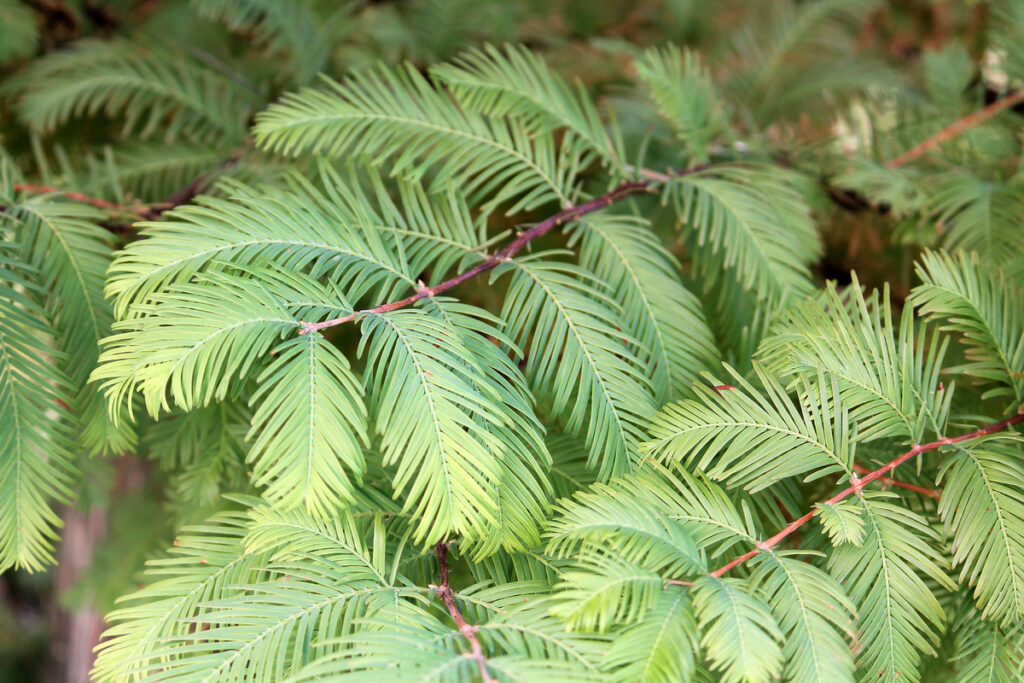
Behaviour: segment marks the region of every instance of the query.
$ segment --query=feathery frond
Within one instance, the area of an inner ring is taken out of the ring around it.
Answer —
[[[1024,176],[1016,176],[1005,182],[987,181],[971,174],[950,173],[934,179],[935,186],[932,191],[928,208],[935,222],[944,228],[943,247],[952,250],[977,251],[990,261],[997,264],[1005,262],[1022,251],[1019,236],[1019,217],[1024,210]]]
[[[141,394],[152,417],[170,410],[171,403],[188,410],[238,394],[240,380],[247,378],[263,355],[285,334],[299,329],[300,323],[262,284],[240,282],[223,274],[210,272],[200,282],[176,284],[138,308],[146,315],[116,323],[114,335],[105,340],[107,348],[100,357],[100,364],[91,377],[103,387],[113,410],[123,404],[130,405],[134,395]]]
[[[35,51],[38,39],[38,31],[32,11],[28,6],[18,0],[0,0],[0,63],[6,62],[27,57]]]
[[[307,81],[323,68],[330,51],[329,32],[340,19],[351,12],[353,6],[344,3],[336,10],[337,14],[327,18],[319,17],[311,1],[301,0],[283,5],[273,0],[192,0],[191,4],[199,15],[208,19],[224,23],[229,30],[245,34],[259,44],[265,45],[270,53],[283,53],[288,70],[300,84]]]
[[[40,290],[26,279],[26,274],[34,274],[32,267],[8,257],[14,247],[8,243],[0,243],[0,407],[0,508],[0,572],[12,567],[39,570],[52,562],[53,542],[62,520],[50,506],[55,502],[70,502],[75,474],[71,427],[73,423],[63,406],[73,403],[71,382],[52,360],[60,354],[53,347],[53,331],[43,310],[37,302]]]
[[[837,546],[844,543],[848,543],[858,546],[863,542],[865,522],[862,507],[854,501],[840,501],[836,503],[823,503],[816,506],[819,512],[818,519],[833,544]]]
[[[351,629],[355,620],[386,610],[402,593],[402,588],[392,583],[386,573],[382,547],[366,547],[363,538],[366,526],[344,513],[327,525],[295,512],[278,523],[280,513],[256,509],[248,526],[255,538],[240,542],[241,525],[237,515],[213,520],[203,536],[179,539],[178,552],[182,557],[165,561],[170,578],[153,584],[136,594],[135,599],[161,597],[167,602],[156,619],[149,608],[152,602],[114,614],[121,622],[113,627],[96,669],[121,676],[158,672],[162,680],[279,681],[306,663],[319,642],[342,635]],[[262,541],[261,526],[269,521],[278,532],[285,526],[292,527],[284,537],[277,533],[274,540],[293,541],[291,550],[283,551]],[[213,649],[196,648],[197,634],[203,643],[216,645]],[[154,563],[150,575],[159,576],[161,563]],[[164,637],[152,639],[155,630]]]
[[[135,438],[131,429],[115,425],[104,409],[101,394],[85,384],[99,358],[99,342],[110,334],[113,317],[110,305],[103,298],[105,275],[113,257],[113,235],[98,224],[104,215],[97,209],[43,195],[29,197],[5,196],[6,192],[0,192],[0,202],[12,202],[0,216],[0,228],[9,227],[25,250],[25,258],[37,271],[39,284],[52,294],[46,299],[49,318],[53,321],[63,355],[61,367],[75,389],[73,404],[81,411],[82,419],[79,441],[93,452],[119,451],[131,446]]]
[[[767,681],[777,676],[781,670],[782,656],[780,645],[782,634],[767,605],[742,579],[702,577],[695,584],[693,590],[695,611],[704,635],[701,642],[712,664],[712,670],[721,671],[723,681],[730,683],[742,681]]]
[[[747,290],[755,291],[760,299],[779,299],[805,296],[812,290],[808,265],[821,254],[820,241],[802,196],[792,187],[785,172],[767,166],[745,165],[741,166],[715,166],[707,170],[672,179],[664,184],[663,202],[671,202],[681,226],[686,224],[692,231],[687,240],[693,251],[693,257],[704,271],[712,273],[728,268]]]
[[[514,199],[508,213],[531,209],[556,199],[561,206],[574,200],[577,193],[575,175],[593,157],[588,146],[572,133],[557,143],[552,132],[530,132],[503,119],[492,119],[458,107],[447,93],[438,89],[409,65],[393,69],[382,66],[356,74],[340,82],[327,79],[327,91],[307,89],[288,95],[259,115],[254,134],[263,147],[286,154],[313,153],[352,157],[366,154],[376,165],[391,160],[393,175],[418,178],[432,170],[434,188],[442,188],[448,181],[461,188],[475,205],[484,196],[490,197],[485,206],[492,208]]]
[[[541,59],[524,47],[507,45],[503,50],[486,44],[482,49],[467,51],[450,62],[433,67],[429,73],[444,84],[465,109],[492,117],[513,117],[531,129],[546,131],[556,128],[563,128],[575,135],[606,162],[619,166],[621,150],[616,150],[590,97],[580,85],[573,89]]]
[[[651,438],[643,448],[660,461],[686,462],[714,479],[755,492],[771,486],[781,479],[802,475],[809,481],[837,472],[850,473],[854,453],[848,417],[840,402],[838,384],[830,386],[819,375],[816,387],[805,381],[801,392],[803,406],[795,406],[781,385],[757,364],[754,369],[762,390],[757,389],[729,366],[725,366],[737,386],[725,385],[708,376],[711,386],[695,385],[696,397],[665,406],[655,418],[650,430]]]
[[[943,252],[925,252],[916,268],[922,283],[913,291],[910,303],[919,308],[919,314],[945,321],[942,330],[960,333],[967,348],[966,354],[969,362],[962,367],[948,369],[1003,385],[986,391],[982,399],[1012,395],[1017,405],[1024,402],[1024,298],[1019,288],[1012,285],[999,270],[981,267],[977,256],[961,253],[955,257]]]
[[[933,652],[945,614],[928,583],[936,583],[951,590],[954,586],[944,571],[944,560],[934,548],[938,536],[925,519],[916,513],[887,501],[885,494],[863,492],[861,498],[865,521],[864,541],[858,546],[847,542],[835,548],[828,558],[829,572],[842,584],[858,611],[857,627],[862,648],[858,663],[865,679],[892,681],[919,680],[918,667],[922,652]]]
[[[659,114],[673,130],[693,159],[699,163],[707,160],[708,146],[717,138],[729,134],[729,125],[718,94],[698,54],[670,45],[664,48],[649,48],[636,63],[637,75],[657,107]]]
[[[253,463],[253,483],[258,486],[269,484],[264,496],[284,509],[304,505],[309,512],[321,516],[329,515],[342,501],[352,500],[354,479],[357,483],[364,471],[362,447],[366,442],[366,410],[362,401],[362,390],[343,355],[319,334],[313,333],[300,338],[288,340],[270,351],[277,357],[256,379],[260,387],[251,399],[259,404],[254,413],[248,439],[253,443],[247,459]]]
[[[988,683],[992,681],[1020,681],[1024,673],[1021,664],[1024,660],[1024,631],[1019,624],[1007,629],[991,621],[983,620],[970,599],[964,599],[961,610],[952,626],[954,637],[955,656],[951,660],[957,667],[957,680],[966,683]]]
[[[531,260],[500,267],[494,272],[496,278],[509,269],[515,269],[502,312],[512,338],[527,349],[526,373],[536,394],[552,400],[554,413],[565,416],[568,430],[578,433],[585,431],[590,455],[589,464],[598,470],[601,480],[630,471],[635,464],[643,431],[655,408],[648,382],[644,379],[642,361],[634,354],[635,343],[625,323],[618,316],[618,306],[604,293],[606,286],[584,270],[562,263]]]
[[[1020,461],[1022,451],[1019,444],[991,440],[958,447],[951,455],[940,471],[938,479],[944,484],[938,511],[952,537],[953,563],[961,567],[960,580],[973,586],[982,618],[1000,622],[1005,627],[1019,622],[1024,615],[1024,468]]]
[[[855,276],[853,282],[842,296],[831,283],[824,297],[795,305],[782,314],[772,336],[766,339],[758,353],[770,370],[778,374],[800,376],[814,383],[819,376],[839,382],[841,399],[856,425],[858,441],[900,436],[920,444],[925,428],[941,434],[944,430],[953,388],[944,386],[938,378],[947,341],[936,336],[927,341],[924,332],[915,333],[912,308],[905,308],[897,329],[894,325],[888,289],[865,296]]]
[[[597,214],[577,223],[573,235],[582,235],[579,264],[606,284],[621,307],[627,328],[636,336],[641,353],[645,354],[657,403],[677,397],[696,379],[699,369],[714,365],[719,355],[699,302],[680,282],[674,260],[657,239],[645,221],[629,217]]]
[[[663,590],[654,606],[640,621],[627,627],[617,634],[604,659],[605,666],[612,670],[616,681],[648,681],[669,683],[673,681],[691,680],[695,670],[695,660],[699,651],[696,620],[689,591],[675,585]]]
[[[537,522],[544,514],[546,492],[539,464],[548,462],[539,425],[533,417],[521,378],[517,381],[515,367],[498,354],[483,355],[484,335],[493,336],[512,346],[493,326],[493,319],[470,307],[444,303],[444,318],[416,309],[369,315],[364,319],[362,349],[366,351],[368,368],[365,378],[371,402],[370,414],[381,437],[386,465],[395,465],[394,488],[406,496],[405,510],[417,513],[416,540],[431,545],[453,534],[465,535],[480,556],[502,547],[527,548],[539,541]]]
[[[855,608],[840,585],[826,573],[809,563],[796,559],[796,554],[764,553],[755,560],[751,581],[765,595],[772,612],[784,635],[782,650],[786,661],[784,676],[787,680],[825,683],[830,682],[853,681],[854,667],[850,648],[843,637],[852,635]]]
[[[31,128],[49,133],[75,116],[103,114],[123,119],[122,135],[135,134],[144,139],[160,131],[168,143],[179,137],[207,141],[222,138],[240,141],[244,138],[246,121],[256,103],[251,92],[186,55],[173,53],[153,44],[143,50],[129,42],[82,40],[68,50],[51,54],[39,60],[19,76],[18,87],[23,93],[18,108],[20,118]]]

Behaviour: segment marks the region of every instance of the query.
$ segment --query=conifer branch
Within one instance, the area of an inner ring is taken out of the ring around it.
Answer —
[[[638,181],[625,181],[611,191],[585,203],[569,207],[528,229],[498,252],[484,261],[446,281],[432,287],[421,286],[416,293],[400,300],[382,304],[372,308],[360,310],[344,316],[316,323],[305,323],[299,333],[306,334],[349,322],[366,315],[385,313],[405,307],[418,301],[444,292],[482,273],[489,271],[518,254],[527,244],[547,233],[555,227],[609,206],[635,193],[648,190],[653,183],[649,179]],[[697,169],[693,169],[684,173],[691,173]]]
[[[497,683],[490,675],[480,642],[476,635],[476,627],[468,624],[455,603],[449,581],[449,567],[447,561],[448,545],[451,541],[443,541],[436,544],[435,549],[439,563],[439,583],[436,587],[460,633],[467,639],[471,648],[471,656],[476,662],[480,672],[481,678],[485,683]]]
[[[886,478],[885,476],[899,465],[920,454],[937,449],[944,445],[950,445],[978,438],[1002,431],[1015,424],[1024,422],[1024,412],[963,435],[952,438],[945,438],[925,444],[915,446],[902,455],[883,466],[870,472],[862,478],[854,473],[851,485],[825,502],[827,504],[834,504],[855,493],[859,493],[865,485],[873,481]],[[755,548],[710,573],[710,576],[717,578],[754,557],[761,550],[769,550],[809,521],[818,513],[820,508],[816,507],[803,516],[795,520],[767,540],[757,543]],[[680,583],[672,579],[671,583]]]
[[[554,228],[616,203],[634,194],[652,189],[655,182],[692,174],[707,169],[711,164],[703,164],[667,175],[652,171],[653,176],[642,180],[624,181],[614,189],[585,203],[568,207],[523,232],[500,251],[482,262],[450,279],[432,287],[420,286],[417,292],[401,300],[385,303],[372,308],[364,309],[337,318],[315,323],[304,323],[299,334],[307,334],[349,322],[366,315],[385,313],[405,307],[425,298],[442,293],[480,274],[489,271],[518,254],[527,244],[549,232]]]
[[[1001,98],[981,109],[962,118],[895,158],[887,162],[886,166],[890,168],[897,168],[919,158],[929,151],[952,139],[967,129],[983,122],[1004,110],[1024,102],[1024,89],[1020,89]]]

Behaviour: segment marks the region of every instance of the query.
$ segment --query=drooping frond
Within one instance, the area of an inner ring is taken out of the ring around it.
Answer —
[[[524,47],[508,45],[502,50],[486,44],[482,49],[474,49],[461,54],[450,63],[431,68],[431,75],[443,82],[466,110],[494,117],[512,116],[530,128],[547,131],[554,128],[564,128],[574,134],[605,161],[618,165],[621,152],[615,149],[591,98],[581,86],[573,89],[538,56]]]
[[[741,166],[717,166],[705,171],[675,178],[665,183],[663,201],[672,203],[681,225],[685,224],[694,258],[705,272],[712,273],[726,269],[761,299],[803,296],[813,291],[808,265],[820,256],[821,245],[806,203],[788,179],[787,172],[767,166],[745,165]]]
[[[63,355],[62,368],[75,388],[74,404],[82,416],[79,443],[94,452],[124,450],[134,443],[134,435],[130,429],[116,427],[104,409],[101,395],[92,387],[86,386],[86,381],[96,364],[99,354],[99,342],[110,334],[113,317],[110,305],[103,297],[105,274],[113,258],[112,249],[113,236],[98,224],[104,214],[84,204],[56,200],[49,196],[40,195],[26,198],[10,197],[11,204],[0,216],[0,227],[12,227],[17,240],[24,246],[26,259],[37,271],[39,284],[51,293],[47,300],[48,313],[55,326]]]
[[[892,683],[920,680],[918,669],[922,652],[933,652],[945,614],[928,583],[936,583],[949,589],[955,587],[944,572],[944,560],[934,546],[938,535],[920,514],[884,500],[888,494],[864,491],[861,496],[865,519],[865,535],[861,546],[845,543],[835,548],[828,558],[829,571],[843,586],[857,608],[859,641],[863,645],[857,662],[865,679],[888,681]]]
[[[802,387],[802,405],[795,405],[781,385],[759,366],[754,369],[762,389],[757,389],[729,366],[725,366],[736,388],[709,377],[710,385],[696,385],[693,390],[697,397],[665,406],[653,421],[645,451],[660,461],[685,462],[715,479],[758,492],[790,476],[803,476],[806,482],[837,472],[850,473],[854,453],[848,416],[839,399],[838,385],[826,383],[820,376],[815,387],[805,381]]]
[[[586,432],[591,466],[599,470],[600,478],[605,479],[632,470],[643,431],[655,408],[649,385],[644,379],[642,363],[634,351],[636,344],[628,327],[616,314],[618,307],[605,293],[605,286],[584,270],[561,263],[530,260],[498,267],[496,276],[513,267],[514,274],[506,296],[502,316],[507,322],[510,335],[521,347],[527,347],[526,372],[535,394],[552,399],[554,413],[564,416],[569,430],[578,433]]]
[[[657,107],[658,112],[671,128],[693,158],[699,163],[706,160],[708,147],[715,139],[729,132],[728,122],[722,106],[722,100],[712,83],[711,79],[698,54],[669,45],[663,48],[649,48],[636,63],[637,75]]]
[[[283,271],[308,270],[314,277],[327,273],[354,301],[367,292],[386,300],[416,282],[408,275],[393,246],[379,235],[385,219],[366,210],[365,195],[347,192],[349,185],[332,186],[325,195],[306,183],[294,192],[234,185],[232,199],[202,198],[197,206],[185,206],[173,212],[170,220],[140,224],[147,239],[134,242],[112,264],[107,290],[119,318],[129,313],[131,304],[143,302],[172,283],[188,282],[197,273],[223,262],[242,267],[272,263]]]
[[[6,62],[26,57],[32,54],[36,49],[38,37],[38,31],[33,13],[29,6],[18,0],[0,0],[0,63]]]
[[[701,642],[714,671],[721,671],[722,680],[728,683],[769,681],[780,673],[783,659],[780,643],[784,637],[767,604],[744,580],[732,578],[717,578],[706,576],[697,580],[693,588],[694,607],[703,635]]]
[[[148,412],[155,417],[162,411],[169,411],[171,402],[188,411],[238,393],[240,380],[244,380],[278,339],[300,327],[300,321],[261,283],[210,272],[199,283],[177,283],[139,307],[146,315],[115,323],[115,335],[105,340],[106,350],[101,354],[99,367],[93,372],[92,379],[100,382],[113,408],[130,403],[135,394],[142,394]]]
[[[934,221],[944,227],[943,246],[950,250],[978,251],[987,261],[998,264],[1004,263],[1022,252],[1019,236],[1019,217],[1024,211],[1024,176],[1017,175],[1005,182],[988,181],[971,174],[951,173],[934,179],[935,186],[930,197],[929,209]]]
[[[228,595],[234,586],[250,583],[258,577],[267,557],[266,553],[245,553],[241,543],[247,529],[247,517],[242,513],[231,512],[220,514],[204,524],[185,528],[166,558],[150,561],[147,574],[154,581],[140,591],[120,599],[123,606],[108,615],[110,626],[101,642],[92,675],[98,681],[133,680],[159,661],[160,651],[175,640],[181,645],[195,626],[191,619],[209,610],[205,603]]]
[[[261,146],[287,154],[320,152],[333,156],[353,157],[365,154],[378,164],[390,159],[393,174],[418,178],[432,170],[436,189],[451,181],[476,203],[486,195],[489,208],[516,199],[509,212],[533,208],[555,199],[563,205],[576,197],[576,174],[593,156],[580,139],[570,134],[557,143],[552,132],[531,132],[503,119],[491,119],[459,107],[447,92],[438,89],[410,65],[392,69],[383,66],[350,76],[341,82],[327,80],[327,91],[308,89],[289,94],[260,114],[253,132]]]
[[[783,652],[786,662],[784,678],[791,681],[826,683],[853,682],[854,666],[850,648],[843,636],[850,636],[853,632],[853,619],[856,609],[838,583],[824,571],[807,562],[801,561],[794,555],[776,552],[757,555],[750,580],[764,595],[784,635]]]
[[[53,347],[53,331],[44,312],[35,299],[41,292],[26,278],[26,274],[34,274],[30,266],[8,258],[13,246],[0,242],[0,408],[0,566],[0,572],[14,567],[37,571],[52,563],[53,542],[62,520],[51,507],[55,502],[68,503],[72,497],[73,467],[71,420],[67,414],[67,406],[73,404],[71,383],[54,361],[59,355]]]
[[[677,586],[669,586],[662,591],[652,609],[645,614],[639,622],[628,626],[616,635],[604,659],[604,665],[613,671],[615,681],[647,681],[663,683],[691,680],[694,673],[696,656],[699,651],[696,619],[693,612],[692,599],[689,591]]]
[[[379,526],[379,521],[360,522],[342,512],[331,523],[324,523],[299,513],[280,513],[256,508],[248,525],[236,515],[222,516],[189,531],[203,535],[180,537],[173,553],[178,556],[151,562],[149,577],[168,576],[127,599],[139,604],[117,611],[94,672],[99,680],[159,675],[160,680],[279,681],[308,662],[318,644],[344,634],[353,627],[353,621],[388,609],[403,592],[387,570],[384,546],[366,544],[367,527]],[[265,524],[273,525],[274,535],[261,532]],[[249,537],[240,541],[248,526]]]
[[[1017,405],[1024,401],[1024,295],[996,269],[982,266],[976,255],[960,252],[957,257],[941,252],[925,252],[916,270],[923,284],[914,289],[909,303],[919,307],[920,314],[944,320],[943,330],[959,333],[966,347],[967,365],[946,370],[955,371],[1002,385],[986,392],[981,398],[1013,396]]]
[[[999,622],[1005,626],[1020,622],[1024,615],[1024,467],[1021,463],[1022,452],[1018,442],[987,441],[958,447],[951,455],[939,473],[943,486],[938,511],[952,537],[952,554],[954,565],[960,565],[960,580],[974,586],[974,594],[983,618]]]
[[[597,214],[579,222],[573,234],[581,234],[580,264],[608,285],[613,297],[621,306],[625,323],[637,338],[641,352],[645,355],[657,403],[677,397],[696,379],[699,371],[716,363],[718,352],[698,299],[680,283],[675,261],[660,243],[645,221],[628,217]]]
[[[149,44],[145,50],[128,42],[82,40],[70,49],[51,53],[20,74],[17,82],[22,94],[18,107],[19,117],[30,127],[45,132],[52,131],[73,117],[100,113],[123,119],[122,134],[134,133],[142,139],[160,131],[168,142],[180,137],[210,141],[225,137],[239,142],[244,138],[247,119],[256,102],[252,93],[231,80],[188,56]]]
[[[689,564],[692,570],[704,571],[707,562],[702,556],[692,557],[691,541],[700,549],[711,549],[709,556],[717,557],[743,542],[755,543],[760,533],[749,510],[740,511],[723,489],[702,474],[692,474],[684,470],[671,471],[652,462],[637,472],[593,487],[591,492],[581,492],[571,501],[562,501],[560,509],[548,526],[549,552],[566,557],[583,542],[596,547],[611,548],[631,562],[644,563],[651,559],[675,571],[684,571]],[[612,495],[601,498],[592,492],[606,491]]]
[[[772,371],[778,374],[801,376],[813,382],[822,374],[827,381],[838,380],[842,401],[856,425],[858,440],[864,441],[887,437],[901,437],[919,444],[926,428],[940,434],[944,431],[952,390],[940,383],[939,374],[947,341],[936,336],[928,340],[923,331],[915,335],[913,309],[905,308],[897,329],[894,325],[888,289],[865,296],[855,276],[852,284],[841,296],[834,284],[830,284],[824,297],[799,304],[785,311],[758,353]]]
[[[362,389],[344,356],[317,332],[281,343],[271,351],[276,359],[256,378],[260,387],[251,399],[257,404],[248,438],[253,443],[247,459],[253,463],[253,483],[258,486],[268,485],[263,494],[273,503],[287,510],[304,504],[306,510],[316,515],[327,515],[341,503],[352,499],[354,481],[359,482],[365,468],[361,447],[366,443],[366,410],[362,401]]]
[[[503,546],[514,548],[530,547],[539,541],[538,520],[543,517],[547,493],[540,465],[548,461],[540,430],[515,366],[498,353],[485,354],[490,343],[484,335],[504,339],[489,316],[472,307],[444,302],[444,318],[416,309],[369,315],[364,319],[362,349],[366,351],[368,368],[365,378],[371,403],[370,413],[382,440],[386,465],[395,465],[394,488],[406,496],[405,511],[416,510],[415,540],[431,545],[455,533],[465,536],[477,554],[486,555]]]

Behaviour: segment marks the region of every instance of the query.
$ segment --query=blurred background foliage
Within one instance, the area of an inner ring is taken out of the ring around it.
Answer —
[[[1018,116],[996,117],[972,128],[913,171],[897,173],[884,164],[954,121],[1019,87],[1024,76],[1024,51],[1020,50],[1024,22],[1017,4],[935,0],[817,0],[420,0],[361,2],[326,0],[0,0],[0,146],[43,183],[123,203],[157,203],[193,184],[210,191],[216,178],[274,179],[291,163],[254,149],[247,135],[254,115],[284,92],[375,63],[409,61],[421,69],[481,43],[522,43],[612,107],[628,150],[641,151],[648,169],[679,169],[710,160],[763,160],[789,165],[817,183],[808,188],[827,247],[818,275],[848,283],[851,268],[868,288],[890,282],[897,302],[909,293],[913,258],[923,246],[951,243],[991,254],[1007,251],[1011,271],[1024,263],[1017,249],[1006,249],[1019,233],[1021,140]],[[196,412],[141,429],[140,458],[127,453],[91,461],[76,504],[62,511],[65,524],[59,566],[44,573],[7,572],[0,577],[0,681],[79,680],[100,627],[100,615],[137,583],[142,562],[170,542],[173,527],[205,517],[221,501],[220,492],[248,487],[241,456],[249,417],[246,407],[227,404],[204,409],[225,412],[218,421]],[[718,109],[693,107],[707,98],[682,99],[659,114],[635,89],[636,78],[674,78],[717,94]],[[157,92],[167,83],[211,90],[216,115],[189,116],[190,101],[168,95],[151,109],[132,108],[129,93],[144,87]],[[678,74],[647,74],[634,72],[645,49],[671,42],[681,47]],[[745,296],[706,277],[695,281],[714,306],[744,306]],[[670,224],[655,223],[683,255],[686,249]],[[689,130],[718,130],[714,140],[694,139]],[[175,491],[188,491],[189,505],[170,506]],[[745,349],[733,345],[731,361],[742,366]],[[225,457],[200,459],[196,454],[213,449]],[[88,102],[116,102],[105,113]]]

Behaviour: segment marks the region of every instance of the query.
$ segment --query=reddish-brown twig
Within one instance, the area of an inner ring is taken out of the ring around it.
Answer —
[[[888,477],[881,477],[877,480],[887,486],[897,487],[916,492],[922,495],[933,498],[937,500],[941,498],[940,492],[936,490],[927,488]],[[853,464],[853,470],[859,474],[868,474],[872,471],[868,468],[858,464]]]
[[[620,201],[628,196],[648,189],[653,181],[647,180],[624,182],[608,193],[582,204],[566,208],[522,233],[500,251],[469,269],[446,281],[432,287],[423,286],[414,294],[400,300],[382,304],[372,308],[360,310],[344,316],[316,323],[305,323],[299,334],[310,333],[352,321],[362,316],[389,312],[407,306],[425,298],[434,296],[450,289],[480,274],[491,270],[500,264],[511,259],[530,242],[545,234],[555,227],[571,221]]]
[[[443,541],[436,544],[435,549],[439,563],[439,585],[435,587],[446,605],[449,613],[463,637],[469,642],[471,650],[470,656],[476,661],[482,680],[486,683],[496,683],[495,679],[490,676],[486,661],[479,640],[476,635],[476,627],[468,624],[456,605],[449,583],[449,567],[447,562],[448,542]]]
[[[967,129],[981,123],[1002,111],[1024,101],[1024,89],[1020,89],[1009,94],[1004,97],[993,102],[987,106],[960,119],[902,154],[887,162],[888,168],[897,168],[917,159],[936,147],[952,139]]]
[[[907,452],[883,466],[870,472],[862,478],[855,478],[850,486],[826,501],[827,504],[834,504],[859,491],[868,483],[883,478],[896,467],[919,454],[937,449],[944,445],[950,445],[978,438],[1004,430],[1010,426],[1024,421],[1024,414],[1019,414],[955,438],[945,438],[926,444],[915,446]],[[720,577],[732,569],[744,563],[755,556],[760,550],[769,550],[809,521],[817,514],[819,508],[815,508],[789,524],[769,539],[758,543],[755,548],[709,574],[713,577]]]
[[[147,208],[143,206],[122,205],[99,198],[72,191],[65,191],[55,187],[22,183],[14,185],[14,190],[28,194],[41,194],[58,193],[70,200],[87,204],[104,210],[131,213],[139,213]]]

